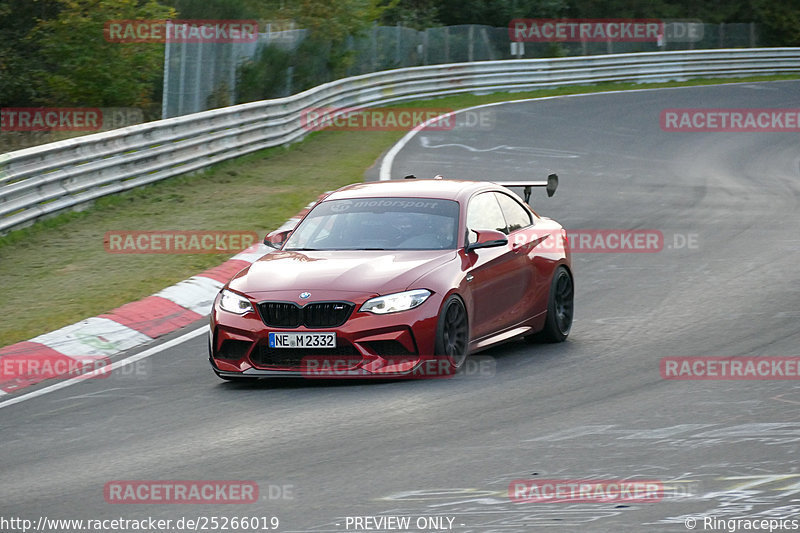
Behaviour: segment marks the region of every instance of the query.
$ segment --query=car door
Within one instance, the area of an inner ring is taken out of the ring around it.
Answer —
[[[514,311],[516,323],[532,318],[542,310],[537,309],[542,283],[546,281],[537,268],[538,248],[541,244],[542,238],[548,234],[538,231],[535,225],[535,219],[528,209],[516,198],[508,194],[497,192],[496,195],[508,227],[508,237],[512,252],[516,257],[515,265],[518,269],[516,281],[519,292],[518,306]]]
[[[470,251],[467,276],[472,305],[471,314],[471,336],[474,342],[503,330],[517,323],[522,313],[520,302],[525,292],[528,277],[526,273],[521,271],[525,266],[525,256],[514,252],[511,242],[504,246],[479,249]],[[492,192],[484,192],[471,197],[467,210],[467,243],[475,242],[475,230],[496,230],[508,234],[508,227],[496,194]]]

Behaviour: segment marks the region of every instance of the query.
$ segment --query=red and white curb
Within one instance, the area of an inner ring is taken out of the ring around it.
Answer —
[[[264,244],[258,243],[244,250],[219,266],[212,268],[136,302],[129,303],[102,315],[85,319],[79,322],[16,344],[0,348],[0,397],[49,379],[62,376],[53,375],[53,369],[64,368],[76,369],[85,364],[92,370],[97,369],[90,364],[146,344],[209,315],[213,301],[222,286],[238,272],[270,251]],[[316,202],[316,200],[281,226],[279,230],[292,229]]]

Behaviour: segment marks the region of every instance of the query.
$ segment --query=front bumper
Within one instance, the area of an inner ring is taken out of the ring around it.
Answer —
[[[258,311],[236,316],[218,308],[218,296],[212,312],[209,345],[209,360],[215,372],[222,377],[294,377],[317,378],[387,378],[447,374],[450,366],[449,360],[434,356],[436,330],[441,298],[434,294],[417,308],[385,315],[359,312],[360,305],[369,297],[351,298],[347,300],[356,304],[355,310],[343,325],[333,328],[279,328],[266,326]],[[335,332],[337,345],[335,349],[277,349],[269,347],[268,338],[270,332],[282,333]]]

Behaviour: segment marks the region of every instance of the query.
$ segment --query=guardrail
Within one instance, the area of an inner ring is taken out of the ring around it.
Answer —
[[[42,217],[70,208],[79,208],[97,198],[200,169],[216,163],[262,149],[292,143],[308,133],[301,122],[302,110],[320,107],[365,107],[467,92],[519,91],[540,88],[603,82],[653,82],[705,77],[727,77],[800,72],[800,48],[765,48],[623,54],[544,59],[492,61],[440,65],[390,70],[337,80],[289,97],[237,105],[70,139],[0,155],[0,233],[20,228]]]

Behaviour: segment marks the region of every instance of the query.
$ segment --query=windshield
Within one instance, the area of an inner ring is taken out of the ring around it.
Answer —
[[[459,207],[457,202],[443,199],[399,198],[394,197],[334,200],[322,202],[315,207],[291,235],[283,249],[288,250],[434,250],[455,249],[457,242],[457,234]]]

